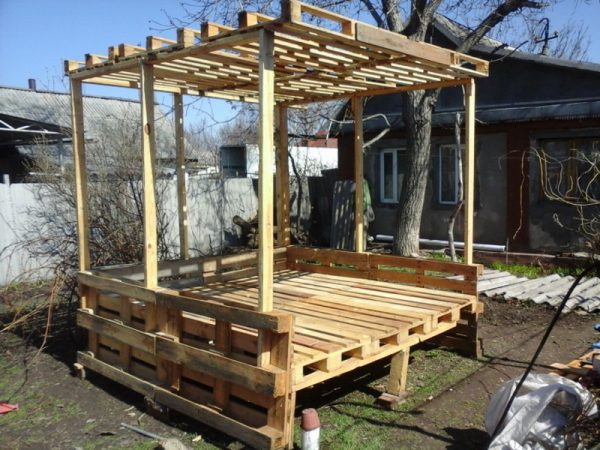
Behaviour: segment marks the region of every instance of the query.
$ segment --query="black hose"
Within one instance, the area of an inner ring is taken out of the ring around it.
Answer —
[[[536,362],[546,342],[552,331],[573,291],[585,276],[594,269],[600,268],[600,261],[594,261],[586,267],[584,271],[580,274],[577,277],[571,285],[565,296],[559,306],[536,350],[533,357],[512,394],[505,408],[501,417],[496,426],[492,435],[492,440],[495,438],[502,427],[504,421],[519,391]]]

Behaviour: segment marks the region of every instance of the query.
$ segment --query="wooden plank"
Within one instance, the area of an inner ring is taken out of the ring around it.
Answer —
[[[237,268],[249,267],[257,265],[258,260],[257,251],[247,252],[247,253],[232,255],[226,255],[207,257],[197,257],[186,260],[182,260],[160,261],[158,266],[159,270],[158,274],[159,278],[170,277],[193,274],[197,276],[208,272],[212,273],[218,270]],[[119,265],[100,267],[95,268],[93,272],[107,273],[113,275],[125,277],[132,280],[143,279],[143,265],[139,264],[124,264]],[[286,260],[286,248],[276,248],[273,253],[275,261]]]
[[[77,358],[80,363],[94,371],[123,385],[145,396],[153,398],[159,403],[176,410],[205,424],[239,439],[256,448],[273,448],[273,442],[280,437],[280,433],[270,428],[262,428],[258,430],[223,415],[208,407],[193,402],[158,387],[148,382],[106,364],[82,352],[78,352]]]
[[[147,333],[142,332],[128,326],[97,316],[86,311],[88,310],[79,309],[77,312],[77,322],[79,326],[114,339],[118,341],[145,351],[149,353],[154,353],[154,337]]]
[[[230,418],[241,422],[248,426],[255,428],[259,428],[266,425],[266,413],[256,407],[256,404],[249,404],[245,402],[239,402],[232,398],[226,415]],[[191,383],[186,380],[182,381],[182,388],[178,395],[184,398],[195,403],[210,405],[209,407],[214,408],[212,404],[212,394],[209,389],[195,383]]]
[[[77,361],[81,364],[97,373],[115,381],[145,396],[151,395],[153,391],[153,387],[150,383],[140,379],[100,361],[87,353],[81,352],[77,352]]]
[[[143,203],[144,225],[144,283],[146,288],[155,288],[158,284],[157,224],[156,202],[155,195],[155,163],[156,155],[155,142],[154,93],[153,66],[142,61],[139,66],[141,87],[140,93],[141,99],[143,173]]]
[[[475,178],[474,174],[475,166],[475,82],[472,78],[470,83],[465,86],[465,146],[464,179],[465,188],[464,191],[465,196],[464,203],[464,260],[465,264],[473,264],[473,246],[474,198],[475,194],[474,189]]]
[[[173,94],[173,101],[175,116],[175,128],[176,160],[177,191],[178,209],[179,238],[180,248],[180,257],[185,260],[189,258],[188,216],[187,203],[186,177],[185,147],[183,97],[181,94]]]
[[[319,18],[338,23],[341,28],[342,34],[350,36],[354,36],[354,27],[355,21],[345,16],[331,12],[331,11],[295,0],[286,0],[282,2],[282,11],[281,15],[282,19],[286,21],[302,23],[302,14],[307,14]]]
[[[96,289],[85,288],[85,295],[87,306],[87,310],[95,313],[98,309],[99,291]],[[95,354],[98,352],[99,338],[96,331],[90,330],[88,333],[88,350]]]
[[[267,312],[272,310],[273,247],[273,137],[274,81],[274,36],[273,32],[262,29],[259,32],[260,51],[259,62],[259,244],[258,248],[259,268],[259,311]]]
[[[355,251],[361,253],[365,251],[363,214],[364,212],[364,185],[363,181],[364,177],[363,168],[364,161],[363,154],[363,98],[352,97],[351,103],[354,122],[354,170],[355,192],[355,209],[354,213],[355,223]]]
[[[358,253],[347,251],[316,248],[304,248],[293,246],[287,248],[287,259],[289,268],[293,270],[299,260],[313,261],[317,261],[322,265],[327,265],[338,264],[346,266],[350,265],[355,267],[359,271],[366,271],[369,266],[369,254],[365,253]]]
[[[163,338],[171,340],[174,342],[180,342],[183,330],[183,321],[182,312],[178,309],[161,305],[156,307],[157,335]],[[181,376],[181,366],[170,361],[165,361],[157,358],[156,369],[157,379],[166,386],[176,391],[180,390]]]
[[[224,356],[216,352],[196,348],[156,336],[156,356],[181,364],[191,369],[203,372],[244,387],[259,393],[276,397],[282,395],[285,391],[285,371],[272,367],[267,369],[250,365]]]
[[[230,354],[232,347],[232,328],[231,323],[220,320],[216,320],[215,325],[215,346],[217,350],[225,355]],[[222,410],[227,410],[231,388],[231,384],[222,379],[217,378],[215,381],[213,395],[213,400],[215,405]]]
[[[129,298],[124,296],[119,296],[118,302],[120,313],[120,319],[125,326],[130,326],[133,312],[131,302]],[[125,371],[129,370],[131,362],[131,345],[124,343],[121,345],[120,354],[121,366]]]
[[[349,287],[356,285],[363,285],[376,288],[384,291],[389,290],[395,292],[417,296],[422,296],[442,299],[451,301],[454,299],[463,303],[467,303],[475,299],[474,295],[467,294],[456,292],[438,290],[420,286],[413,286],[370,279],[357,279],[349,277],[334,276],[322,274],[311,274],[310,278],[323,279],[327,280],[332,279],[339,282],[346,281]]]
[[[87,178],[84,132],[83,101],[82,86],[82,82],[78,80],[70,79],[71,99],[71,107],[73,148],[75,187],[75,200],[76,206],[77,228],[78,256],[79,255],[78,267],[80,271],[90,270],[89,230]]]
[[[481,270],[480,265],[471,264],[469,265],[458,263],[437,261],[433,260],[404,257],[393,255],[384,255],[370,254],[369,258],[370,266],[376,268],[381,265],[393,267],[415,268],[424,271],[442,272],[446,274],[464,275],[472,279],[476,279],[478,272]]]
[[[283,314],[278,312],[264,313],[237,307],[226,306],[213,300],[210,296],[195,294],[195,298],[178,295],[176,292],[168,293],[164,291],[160,291],[156,293],[156,300],[158,305],[170,306],[187,312],[209,317],[216,318],[237,324],[259,329],[268,329],[279,332],[285,332],[291,329],[291,316],[287,314]]]
[[[284,247],[290,245],[290,232],[289,189],[288,136],[288,116],[286,107],[278,106],[276,110],[277,125],[276,136],[277,134],[276,175],[277,209],[277,225],[278,229],[277,236],[277,246]]]
[[[79,272],[77,275],[78,280],[81,284],[103,290],[107,290],[115,293],[151,303],[156,302],[155,293],[151,290],[138,285],[133,281],[129,282],[129,283],[116,278],[110,278],[97,275],[91,272]]]
[[[412,56],[434,62],[443,66],[448,66],[453,63],[452,54],[455,52],[436,46],[411,40],[401,34],[378,28],[361,22],[357,22],[356,27],[356,40],[360,42],[368,45],[403,54],[408,56]]]
[[[262,312],[271,311],[273,302],[273,178],[272,174],[273,162],[273,111],[275,103],[274,96],[274,32],[261,29],[259,33],[260,52],[259,57],[259,213],[259,238],[258,249],[259,285],[258,310]],[[259,330],[258,339],[258,351],[257,360],[259,366],[264,367],[270,359],[269,337],[270,333],[264,330]]]
[[[406,391],[407,374],[409,362],[409,349],[403,349],[392,357],[390,372],[387,387],[387,392],[393,395],[399,395]]]
[[[312,287],[320,295],[326,295],[329,293],[335,294],[342,293],[348,295],[348,299],[358,298],[379,301],[392,305],[404,306],[416,306],[444,314],[453,308],[465,304],[465,302],[452,302],[431,298],[423,297],[419,297],[391,292],[380,291],[372,288],[365,288],[353,287],[350,289],[345,289],[343,284],[336,285],[332,284],[327,286]],[[294,284],[302,286],[299,282]],[[293,281],[287,284],[294,283]]]
[[[274,404],[268,409],[267,416],[267,425],[277,430],[282,432],[284,442],[280,443],[284,447],[291,447],[293,443],[293,432],[295,401],[295,395],[292,391],[291,386],[292,381],[291,376],[292,372],[291,367],[293,357],[292,346],[293,331],[286,333],[275,333],[267,331],[270,335],[267,341],[270,345],[270,365],[283,370],[284,382],[283,391],[279,396],[275,398]]]
[[[273,398],[270,396],[263,395],[234,384],[230,385],[230,392],[231,396],[265,409],[265,410],[273,404]],[[217,379],[210,375],[184,367],[182,373],[184,379],[182,382],[182,389],[181,394],[185,393],[183,387],[186,383],[185,379],[193,381],[207,387],[209,390],[213,388]],[[213,398],[212,394],[210,391],[204,398],[204,402],[208,404],[213,402]],[[266,424],[266,419],[263,423]]]

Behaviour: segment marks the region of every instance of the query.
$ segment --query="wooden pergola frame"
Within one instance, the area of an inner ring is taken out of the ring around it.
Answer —
[[[475,77],[488,76],[488,63],[482,60],[424,43],[292,0],[283,0],[281,18],[272,18],[256,13],[242,12],[238,29],[211,23],[204,23],[200,30],[185,28],[177,30],[177,40],[149,36],[145,48],[124,44],[109,48],[108,56],[86,55],[85,62],[67,61],[65,65],[71,86],[79,264],[82,298],[81,322],[90,329],[90,351],[98,348],[96,333],[101,327],[88,316],[98,305],[98,289],[105,289],[148,302],[145,319],[147,333],[157,328],[154,350],[158,358],[158,342],[166,355],[165,337],[181,334],[181,311],[174,313],[175,309],[185,307],[214,317],[218,351],[227,352],[231,347],[231,323],[218,317],[224,310],[209,302],[201,306],[163,290],[159,285],[155,193],[155,170],[154,93],[161,92],[173,93],[176,125],[177,182],[181,259],[188,260],[186,188],[184,173],[183,94],[259,103],[259,198],[258,305],[244,320],[235,312],[236,321],[258,327],[257,367],[290,368],[291,326],[273,311],[274,247],[287,247],[290,243],[287,109],[313,102],[350,99],[354,118],[355,238],[357,253],[363,252],[363,100],[367,97],[411,90],[464,86],[466,114],[466,155],[464,167],[465,197],[464,222],[465,264],[472,265],[474,181]],[[90,262],[86,169],[84,143],[82,83],[89,83],[140,89],[141,100],[144,222],[143,282],[139,285],[120,284],[93,274]],[[270,446],[290,446],[290,406],[293,402],[289,389],[269,408],[268,425],[284,434],[268,441]],[[158,378],[175,384],[178,364],[157,359]],[[214,385],[216,403],[226,405],[229,383],[218,379]],[[272,168],[276,162],[277,237],[275,242]],[[254,444],[264,442],[243,427],[236,435]],[[80,359],[95,370],[107,373],[111,370],[83,355]],[[307,23],[309,15],[334,25],[335,31]],[[122,382],[144,392],[148,388],[121,375],[112,374]],[[408,352],[404,352],[400,365],[406,370]],[[179,408],[189,411],[163,392],[159,391]],[[121,314],[131,318],[131,310]],[[472,277],[465,272],[465,283]],[[131,351],[124,345],[123,355]]]

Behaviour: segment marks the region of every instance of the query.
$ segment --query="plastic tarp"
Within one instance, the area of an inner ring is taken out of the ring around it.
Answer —
[[[527,378],[510,408],[503,425],[489,447],[490,450],[523,450],[562,449],[577,443],[577,435],[565,435],[565,427],[582,415],[590,415],[597,414],[597,407],[593,395],[579,384],[566,378],[551,374],[539,374],[531,373]],[[492,435],[521,377],[505,382],[491,398],[486,414],[486,431]]]

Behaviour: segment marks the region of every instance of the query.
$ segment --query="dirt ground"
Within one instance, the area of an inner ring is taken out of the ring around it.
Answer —
[[[484,356],[478,361],[469,360],[440,350],[417,350],[412,356],[409,371],[409,391],[414,392],[413,399],[397,411],[383,411],[375,405],[375,400],[385,385],[385,362],[369,367],[361,380],[343,378],[330,385],[304,392],[298,399],[299,407],[317,407],[322,418],[323,448],[478,449],[487,447],[488,437],[484,429],[485,412],[489,398],[503,382],[522,373],[553,314],[551,309],[486,299],[486,312],[481,321],[480,334],[484,343]],[[19,404],[19,411],[0,416],[0,448],[23,449],[77,449],[123,448],[144,449],[155,448],[156,442],[119,425],[127,423],[164,437],[176,437],[191,448],[245,448],[242,444],[181,416],[173,416],[168,423],[159,421],[147,415],[142,397],[100,376],[91,375],[84,382],[73,376],[71,370],[78,338],[65,325],[55,331],[45,350],[39,354],[23,337],[8,333],[0,333],[0,400]],[[537,370],[544,371],[552,362],[567,362],[583,354],[600,336],[593,328],[599,317],[570,314],[559,321],[540,358]]]

